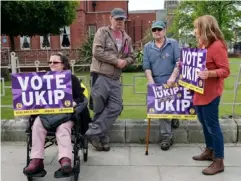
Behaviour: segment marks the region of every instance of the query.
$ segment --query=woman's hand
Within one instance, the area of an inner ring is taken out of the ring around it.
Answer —
[[[204,80],[208,78],[209,77],[209,73],[208,69],[203,70],[205,71],[200,71],[198,74],[199,77]]]

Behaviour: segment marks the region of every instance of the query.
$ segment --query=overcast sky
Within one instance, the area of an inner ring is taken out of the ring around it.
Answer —
[[[164,9],[164,0],[129,0],[129,8],[130,12],[132,10],[153,10]]]

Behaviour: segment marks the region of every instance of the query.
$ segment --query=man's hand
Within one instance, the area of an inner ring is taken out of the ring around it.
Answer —
[[[209,77],[209,73],[208,69],[203,70],[205,71],[200,71],[198,74],[199,77],[204,80],[208,78]]]
[[[148,80],[148,84],[155,84],[154,80]]]
[[[182,67],[182,62],[180,60],[176,62],[176,67],[179,69],[183,68]]]
[[[122,69],[123,68],[127,65],[127,61],[123,59],[118,59],[117,67]]]
[[[167,83],[168,87],[172,87],[173,86],[175,82],[175,78],[174,78],[171,76],[167,81]]]
[[[155,84],[155,83],[152,76],[152,71],[150,69],[146,69],[148,70],[145,70],[145,72],[148,84]]]

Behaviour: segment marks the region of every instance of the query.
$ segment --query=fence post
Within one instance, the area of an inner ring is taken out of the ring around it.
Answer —
[[[236,104],[238,105],[236,106],[241,106],[241,104],[237,103],[238,102],[237,98],[238,96],[237,97],[238,93],[238,89],[240,85],[241,87],[241,63],[240,66],[239,72],[237,78],[237,82],[235,83],[234,90],[234,96],[232,108],[232,117],[234,120],[235,114],[235,108]]]
[[[76,61],[72,59],[71,61],[70,59],[70,64],[73,75],[74,73],[74,66],[76,62]]]
[[[11,56],[10,60],[11,58],[11,67],[12,73],[17,73],[17,67],[16,60],[17,56],[16,58],[16,53],[15,52],[11,52],[10,54]]]
[[[34,63],[36,67],[36,72],[39,72],[39,69],[40,61],[36,60],[35,61]]]
[[[0,78],[1,89],[0,92],[0,96],[5,96],[5,85],[4,78]]]

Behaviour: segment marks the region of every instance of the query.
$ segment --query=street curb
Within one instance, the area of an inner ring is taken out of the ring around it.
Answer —
[[[148,123],[146,119],[137,120],[129,119],[123,120],[117,120],[111,129],[108,133],[110,137],[112,143],[138,143],[143,144],[145,143],[145,139],[147,124]],[[203,143],[204,139],[201,126],[199,121],[194,121],[180,120],[180,125],[178,129],[174,129],[174,143]],[[25,131],[28,123],[28,120],[25,118],[19,118],[15,120],[1,120],[1,141],[26,141],[27,136]],[[241,119],[220,119],[220,123],[222,130],[224,138],[224,143],[234,143],[241,142]],[[156,143],[160,141],[160,122],[157,120],[152,120],[151,123],[150,139],[150,143]]]

